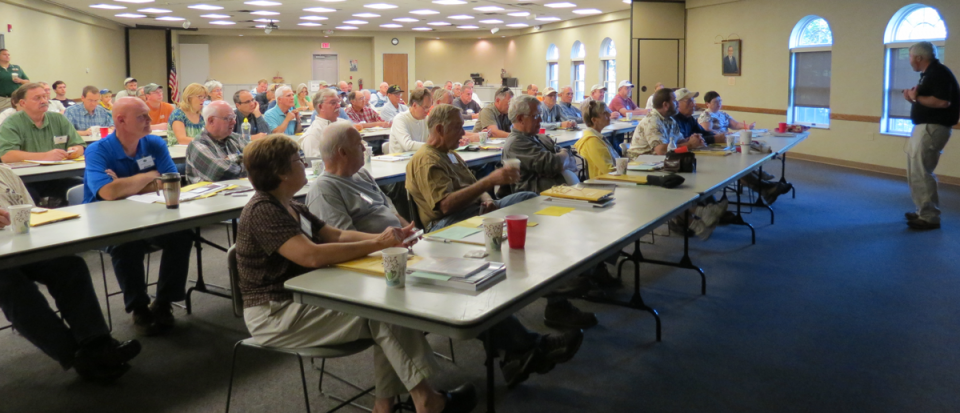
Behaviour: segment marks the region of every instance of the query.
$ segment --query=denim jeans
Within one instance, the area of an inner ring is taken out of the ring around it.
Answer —
[[[480,204],[475,203],[462,210],[435,221],[431,227],[431,231],[436,230],[473,217],[480,215]],[[524,191],[512,194],[494,202],[498,209],[513,205],[538,196],[536,193]]]
[[[0,307],[9,321],[25,338],[67,369],[71,367],[76,352],[80,345],[110,334],[93,288],[89,271],[84,260],[76,256],[65,256],[10,269],[0,270]],[[44,284],[61,312],[63,321],[55,313],[37,287],[38,282]]]
[[[150,302],[145,278],[144,257],[155,246],[162,248],[162,254],[157,287],[157,301],[170,303],[185,300],[185,287],[190,261],[190,256],[194,235],[192,231],[186,230],[109,247],[105,249],[111,256],[115,274],[124,296],[125,308],[128,313],[135,309],[147,307]]]

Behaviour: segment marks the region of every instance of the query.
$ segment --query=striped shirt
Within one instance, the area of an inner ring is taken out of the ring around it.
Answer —
[[[110,111],[108,111],[98,104],[96,105],[92,114],[87,110],[83,104],[77,104],[67,108],[64,114],[77,131],[84,131],[93,126],[104,127],[111,127],[114,125]]]

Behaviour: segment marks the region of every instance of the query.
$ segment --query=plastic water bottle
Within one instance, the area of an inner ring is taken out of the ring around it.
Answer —
[[[677,147],[675,137],[671,137],[668,145],[667,150],[668,152],[672,152],[676,151]]]
[[[367,171],[372,173],[372,163],[373,151],[371,147],[364,141],[364,167]]]
[[[244,118],[244,120],[242,126],[241,125],[242,136],[245,140],[249,141],[251,137],[251,126],[247,118]]]

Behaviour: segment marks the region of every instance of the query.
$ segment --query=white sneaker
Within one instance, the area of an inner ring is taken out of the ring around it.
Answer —
[[[697,207],[696,214],[702,221],[703,219],[705,225],[709,227],[715,227],[721,217],[726,210],[726,204],[710,204],[703,206]]]

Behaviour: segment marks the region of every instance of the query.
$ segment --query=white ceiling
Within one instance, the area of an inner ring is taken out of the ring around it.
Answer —
[[[532,15],[569,20],[589,15],[575,14],[574,10],[595,9],[605,13],[629,9],[630,5],[620,0],[463,0],[467,4],[447,5],[433,3],[440,0],[270,0],[282,5],[264,6],[246,4],[254,0],[48,0],[53,3],[111,20],[127,26],[145,25],[179,27],[189,20],[191,28],[208,29],[248,29],[264,23],[250,21],[256,19],[274,19],[281,30],[332,30],[343,32],[338,26],[354,26],[360,31],[376,31],[411,32],[416,27],[429,27],[435,32],[466,32],[472,30],[488,31],[496,27],[504,30],[517,29],[507,24],[526,24],[532,26],[553,22],[533,19]],[[223,8],[218,10],[195,10],[187,6],[204,4]],[[389,9],[374,9],[366,6],[374,3],[387,3],[398,7]],[[552,3],[572,3],[577,7],[551,8],[543,6]],[[89,7],[96,4],[104,4],[126,8],[113,10]],[[500,11],[477,11],[474,7],[495,6],[505,9]],[[316,7],[335,9],[331,12],[308,12],[303,9]],[[420,15],[409,12],[426,9],[438,12],[437,14]],[[133,13],[147,16],[143,18],[116,17],[123,13]],[[164,17],[183,17],[186,21],[165,21],[156,19]],[[140,12],[148,8],[169,10],[170,13]],[[278,12],[278,15],[252,15],[250,11]],[[508,16],[513,12],[529,12],[532,16],[522,17]],[[203,18],[204,14],[220,14],[230,16],[226,18]],[[230,25],[215,25],[211,21],[231,21],[237,23]],[[414,18],[418,22],[396,22],[396,18]],[[381,24],[400,24],[402,28],[382,28]],[[380,17],[357,17],[353,15],[363,13],[376,14]],[[473,18],[460,20],[449,18],[458,15],[467,15]],[[324,20],[304,20],[302,16],[318,16]],[[448,22],[449,26],[427,25],[432,22]],[[478,29],[461,29],[456,26],[476,25]],[[348,20],[362,20],[367,24],[348,24]],[[313,27],[298,25],[307,22],[322,24]],[[502,23],[480,21],[488,19],[502,20]]]

